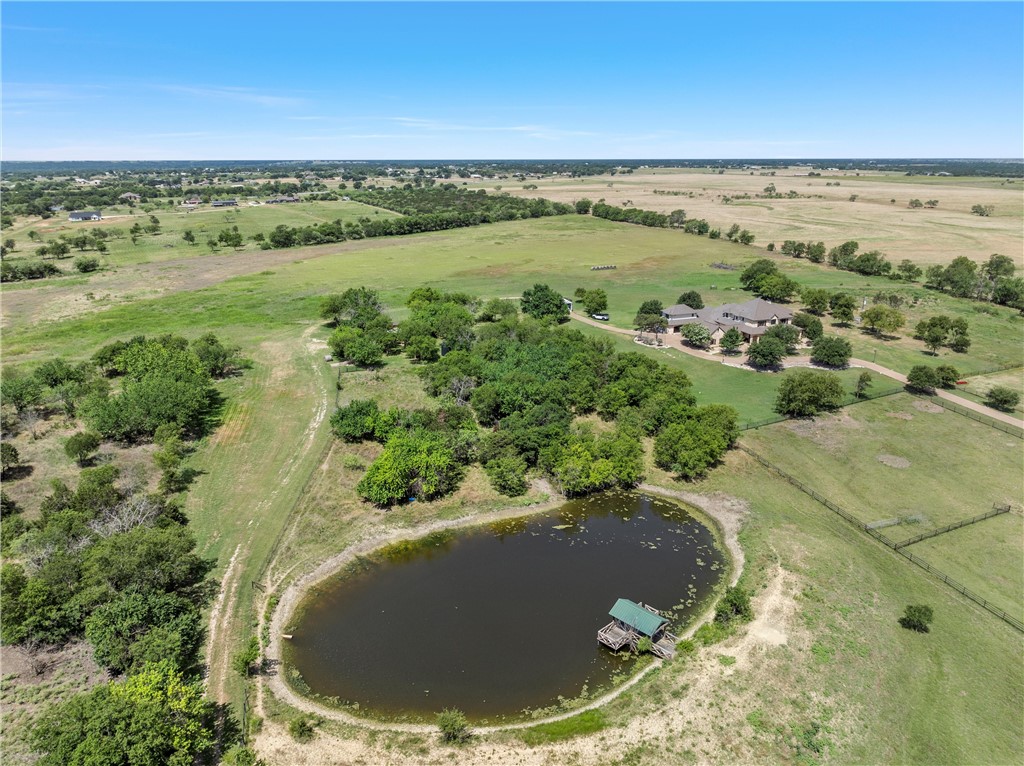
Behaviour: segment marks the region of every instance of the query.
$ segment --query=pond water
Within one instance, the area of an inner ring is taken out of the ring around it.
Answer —
[[[608,611],[619,597],[650,604],[668,615],[678,627],[699,611],[728,567],[711,531],[679,504],[634,492],[608,492],[567,503],[554,512],[436,536],[417,544],[392,547],[355,572],[329,580],[308,596],[293,627],[294,640],[285,642],[285,673],[299,672],[312,692],[384,717],[431,716],[446,707],[459,708],[473,720],[492,719],[557,704],[559,696],[570,698],[609,684],[613,675],[630,670],[632,659],[616,655],[598,644],[595,633],[610,620]]]

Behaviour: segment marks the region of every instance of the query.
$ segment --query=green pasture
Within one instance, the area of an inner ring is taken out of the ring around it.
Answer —
[[[932,764],[1017,762],[1021,759],[1024,724],[1017,713],[1024,688],[1024,652],[1018,632],[848,523],[744,455],[732,453],[723,468],[687,488],[700,493],[721,492],[748,500],[752,512],[740,537],[748,558],[742,583],[758,591],[778,564],[795,576],[796,610],[786,646],[759,649],[751,666],[731,676],[722,689],[716,710],[738,735],[722,740],[717,762],[784,762],[786,735],[817,721],[831,746],[822,762]],[[907,604],[930,604],[936,615],[929,634],[920,634],[900,628],[897,621]],[[671,675],[665,674],[632,695],[636,700],[651,699],[650,712],[673,697]],[[897,396],[848,407],[856,422],[871,423]],[[814,485],[826,470],[809,461],[801,478]],[[757,431],[768,440],[785,424]],[[1021,536],[1017,518],[1017,576],[1019,572]],[[839,494],[836,499],[850,508],[854,499]],[[960,433],[958,445],[980,434]],[[860,465],[845,468],[842,475],[855,474]],[[681,671],[677,683],[694,682]],[[784,443],[770,455],[779,459]]]
[[[884,279],[865,277],[719,240],[577,216],[564,216],[393,238],[289,250],[296,260],[264,275],[256,274],[231,280],[156,304],[144,301],[108,308],[96,315],[87,328],[44,324],[7,333],[8,353],[21,354],[23,337],[36,349],[47,336],[58,343],[85,334],[104,335],[166,308],[191,326],[196,314],[215,326],[300,320],[315,315],[317,296],[364,284],[378,289],[390,305],[399,307],[411,290],[422,284],[486,296],[516,297],[536,282],[545,282],[569,296],[578,286],[607,290],[612,324],[628,328],[641,302],[654,297],[669,305],[685,290],[698,289],[707,305],[749,300],[752,294],[741,289],[738,276],[744,266],[757,257],[774,257],[782,271],[802,285],[852,293],[860,302],[882,291],[899,291],[911,305],[903,307],[908,322],[895,338],[881,338],[859,329],[834,327],[825,316],[826,330],[850,338],[855,355],[906,373],[914,364],[952,364],[964,375],[1024,361],[1024,316],[1004,307],[952,298],[924,288]],[[973,343],[967,354],[956,354],[944,348],[936,358],[911,336],[917,321],[938,314],[967,318]],[[80,283],[82,291],[103,289],[102,272]],[[48,287],[66,284],[60,279],[32,286],[44,298]],[[182,242],[175,251],[209,252],[205,246],[189,248]],[[235,213],[241,218],[263,213],[264,207]],[[590,266],[616,264],[615,270],[592,271]],[[712,262],[736,266],[735,271],[710,267]],[[175,261],[175,268],[188,268],[189,260]],[[270,213],[284,215],[283,206],[275,206]]]
[[[891,526],[881,530],[888,538],[899,541],[987,512],[995,505],[1010,504],[1021,510],[1021,461],[1024,454],[1024,441],[948,410],[935,411],[928,401],[903,393],[844,408],[840,413],[809,420],[793,420],[746,432],[741,439],[756,452],[867,523],[897,517],[922,516],[922,521]],[[968,537],[960,530],[940,539],[942,545],[965,545],[958,549],[963,562],[971,562],[972,580],[988,578],[1005,584],[992,599],[1008,610],[1024,611],[1024,594],[1018,586],[1024,543],[1019,515],[1015,514],[1016,534],[985,535],[984,530],[997,528],[988,520]],[[946,568],[942,556],[932,561],[915,547],[914,551],[941,569]],[[1014,561],[1013,572],[998,570]]]

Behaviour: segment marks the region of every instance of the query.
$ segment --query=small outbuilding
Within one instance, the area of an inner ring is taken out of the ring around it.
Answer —
[[[677,637],[667,630],[669,621],[655,609],[647,605],[619,598],[608,614],[614,619],[598,632],[597,638],[600,643],[616,651],[626,647],[635,652],[641,638],[651,639],[651,651],[656,655],[668,660],[674,656]]]

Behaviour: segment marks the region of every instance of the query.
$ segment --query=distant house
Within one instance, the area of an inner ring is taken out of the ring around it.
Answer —
[[[198,197],[192,197],[187,199],[182,202],[182,205],[187,206],[193,206],[201,204],[201,199]]]
[[[70,213],[68,219],[70,222],[81,221],[96,221],[101,220],[101,211],[75,211]]]
[[[119,195],[119,199],[123,200],[132,201],[137,201],[141,200],[141,195],[130,192]]]
[[[683,326],[694,323],[700,323],[711,332],[713,346],[718,345],[721,338],[730,328],[735,328],[743,335],[745,342],[755,342],[772,326],[792,323],[793,312],[783,306],[758,298],[742,303],[725,305],[710,308],[694,309],[684,304],[669,306],[662,311],[662,316],[666,318],[670,332],[679,333]]]
[[[213,200],[210,204],[214,207],[237,206],[238,204],[237,199],[225,199],[223,200]]]

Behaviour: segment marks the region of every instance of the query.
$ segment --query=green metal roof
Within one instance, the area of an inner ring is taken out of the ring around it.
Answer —
[[[610,616],[628,625],[638,632],[651,638],[668,620],[649,611],[629,600],[619,598],[609,613]]]

